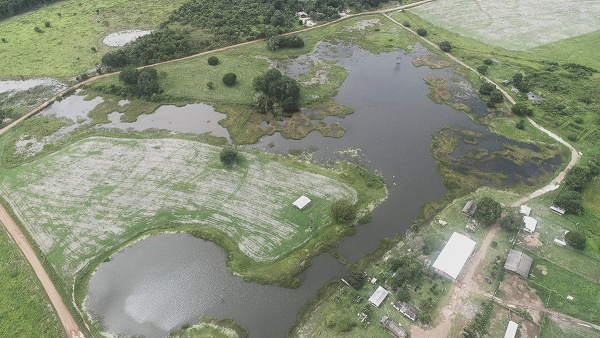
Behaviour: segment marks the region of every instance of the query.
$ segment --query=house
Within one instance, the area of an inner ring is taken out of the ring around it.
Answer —
[[[502,84],[507,85],[511,83],[511,81],[509,80],[504,80],[503,79]]]
[[[529,216],[531,211],[531,208],[525,205],[521,205],[520,208],[520,213],[526,216]]]
[[[371,296],[368,301],[377,308],[382,303],[389,293],[387,290],[380,286],[379,286],[376,290]]]
[[[515,322],[511,321],[510,320],[505,333],[504,338],[514,338],[516,335],[518,327],[518,324]]]
[[[303,195],[301,197],[296,200],[293,204],[295,206],[299,209],[301,210],[305,208],[307,205],[311,203],[311,200],[307,197]]]
[[[523,216],[523,220],[525,224],[525,228],[523,230],[527,232],[532,233],[535,231],[538,221],[535,219],[529,216]]]
[[[452,281],[456,280],[463,267],[475,248],[476,243],[469,238],[461,234],[454,232],[432,266],[435,272]]]
[[[466,204],[462,210],[462,213],[467,216],[472,218],[477,208],[476,204],[472,201],[469,200]]]
[[[396,301],[393,305],[396,310],[397,310],[405,316],[413,321],[417,321],[417,314],[410,308],[408,304],[400,301]]]
[[[562,208],[555,205],[551,205],[550,208],[550,210],[560,215],[564,215],[565,211],[566,210]]]
[[[525,254],[519,251],[511,249],[506,260],[504,267],[505,270],[515,273],[524,278],[527,279],[534,259]]]
[[[305,12],[301,11],[302,12],[297,12],[296,15],[300,18],[307,18],[308,16],[309,15]]]
[[[394,335],[397,338],[407,337],[407,332],[401,327],[399,323],[394,322],[391,318],[385,316],[380,320],[381,325]]]

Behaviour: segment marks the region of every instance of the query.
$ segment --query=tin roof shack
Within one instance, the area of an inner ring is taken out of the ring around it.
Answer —
[[[440,254],[434,263],[433,266],[434,271],[446,278],[452,281],[456,280],[460,272],[473,251],[476,244],[474,241],[467,237],[458,233],[454,232],[448,241]]]
[[[408,304],[405,303],[400,301],[396,301],[393,305],[397,310],[405,316],[413,321],[413,322],[417,320],[417,314],[410,308]]]
[[[511,321],[510,320],[505,333],[504,338],[514,338],[516,335],[518,327],[518,324],[515,322]]]
[[[551,205],[550,208],[550,210],[560,215],[564,215],[565,213],[565,209],[562,208],[555,205]]]
[[[390,318],[386,316],[385,316],[380,320],[381,325],[394,335],[395,337],[399,338],[406,337],[407,333],[399,324],[395,322]]]
[[[535,219],[529,216],[523,216],[523,220],[525,224],[525,225],[524,231],[531,233],[532,233],[535,231],[538,221]]]
[[[527,279],[533,262],[533,259],[525,254],[519,251],[513,250],[511,249],[509,253],[504,266],[505,270],[515,273],[522,277],[522,278]]]
[[[309,203],[310,205],[311,200],[307,197],[303,195],[301,197],[296,200],[293,204],[295,206],[299,209],[301,210],[305,208]]]
[[[376,307],[380,307],[379,306],[384,300],[387,296],[389,292],[385,289],[383,287],[379,286],[369,299],[368,301],[373,305]]]
[[[468,201],[462,210],[462,213],[465,215],[472,218],[477,208],[476,204],[472,201]]]

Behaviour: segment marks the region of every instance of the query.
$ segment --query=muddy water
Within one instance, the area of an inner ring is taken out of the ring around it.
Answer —
[[[355,109],[355,113],[337,121],[348,131],[341,139],[325,138],[315,131],[303,140],[285,140],[278,134],[263,139],[252,147],[271,152],[287,153],[291,149],[311,149],[316,160],[326,163],[330,159],[357,155],[349,158],[381,173],[387,183],[390,198],[374,211],[371,224],[358,226],[356,235],[344,239],[337,250],[352,263],[377,248],[380,239],[404,233],[424,202],[441,199],[447,191],[431,157],[429,148],[433,132],[447,125],[460,129],[468,129],[485,135],[487,145],[492,148],[500,146],[501,140],[482,127],[473,123],[465,113],[433,102],[427,97],[429,89],[423,80],[425,76],[453,78],[452,69],[433,70],[426,67],[415,68],[411,62],[414,57],[429,53],[420,47],[407,56],[400,51],[375,55],[357,48],[336,46],[336,53],[324,43],[318,49],[319,57],[336,59],[351,71],[340,89],[335,101]],[[300,275],[301,286],[294,290],[242,282],[224,267],[224,253],[213,244],[182,235],[160,235],[144,240],[113,256],[111,261],[102,265],[91,279],[87,307],[109,332],[125,335],[141,334],[147,337],[164,337],[167,332],[186,323],[195,323],[202,314],[219,318],[230,317],[250,330],[251,337],[284,337],[287,329],[295,322],[298,311],[327,282],[344,276],[346,269],[326,253],[314,259],[314,264]],[[485,104],[466,90],[462,100],[473,101],[474,114],[485,115]],[[293,71],[303,68],[292,62],[287,68]]]

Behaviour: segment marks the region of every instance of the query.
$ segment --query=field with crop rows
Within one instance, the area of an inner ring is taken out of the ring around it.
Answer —
[[[541,0],[470,1],[458,0],[438,0],[414,8],[409,11],[436,25],[486,43],[514,50],[525,50],[549,43],[589,33],[600,29],[600,2],[594,1],[567,0],[561,1]]]
[[[236,167],[225,167],[219,160],[220,148],[196,142],[172,139],[139,140],[100,138],[89,138],[76,143],[48,156],[6,172],[0,180],[0,193],[8,200],[51,263],[62,273],[72,274],[89,260],[147,229],[168,226],[176,229],[178,225],[202,225],[216,228],[231,236],[238,244],[241,251],[258,261],[275,259],[308,240],[314,231],[331,223],[329,212],[330,202],[343,196],[357,201],[357,192],[348,185],[327,177],[288,166],[268,158],[244,152]],[[303,194],[312,199],[313,203],[302,212],[290,204]]]

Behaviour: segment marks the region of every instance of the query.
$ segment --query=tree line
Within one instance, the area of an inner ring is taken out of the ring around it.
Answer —
[[[49,4],[58,1],[56,0],[0,0],[0,20],[28,11],[34,8]]]

